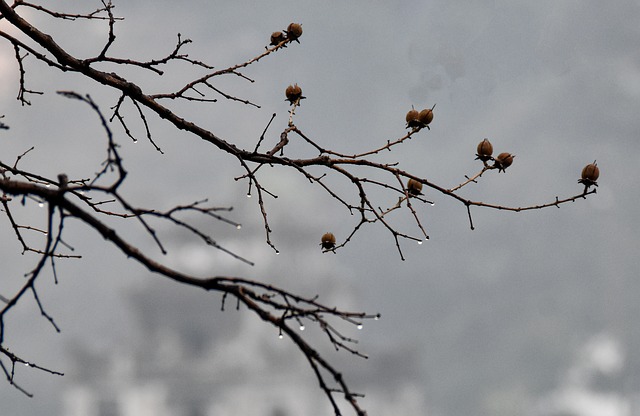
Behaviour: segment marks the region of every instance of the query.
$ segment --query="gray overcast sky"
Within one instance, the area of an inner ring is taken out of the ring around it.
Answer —
[[[462,195],[500,204],[525,206],[579,193],[578,177],[583,166],[596,158],[602,172],[597,195],[559,208],[515,214],[473,209],[476,231],[470,231],[464,206],[427,192],[436,205],[418,208],[431,239],[427,244],[403,243],[407,261],[401,262],[391,236],[381,227],[369,227],[336,255],[321,255],[317,245],[320,234],[329,230],[344,239],[356,220],[290,171],[264,172],[264,184],[281,197],[267,202],[274,240],[283,253],[276,257],[264,241],[260,216],[254,200],[245,198],[246,184],[232,181],[240,172],[234,161],[153,119],[151,124],[156,141],[167,154],[161,157],[143,138],[135,146],[116,128],[131,175],[130,192],[135,201],[144,205],[182,203],[208,196],[215,204],[235,206],[234,218],[244,224],[241,232],[216,225],[220,242],[258,263],[250,268],[219,253],[204,251],[165,230],[170,253],[165,261],[194,273],[243,275],[292,287],[354,309],[383,313],[383,320],[370,323],[357,335],[371,358],[363,363],[345,359],[344,372],[368,397],[362,402],[372,415],[423,414],[530,415],[561,390],[581,348],[602,336],[619,347],[625,368],[640,371],[638,317],[640,225],[635,213],[640,202],[635,179],[639,161],[640,101],[640,3],[636,1],[597,2],[593,1],[405,1],[303,2],[115,1],[117,14],[127,19],[117,24],[113,56],[157,58],[172,50],[178,32],[194,41],[188,48],[190,56],[222,68],[260,53],[271,33],[294,21],[304,24],[301,45],[295,44],[244,71],[255,83],[229,78],[215,84],[261,105],[260,110],[225,101],[205,106],[173,105],[176,111],[243,147],[252,148],[273,112],[278,114],[267,138],[274,143],[288,120],[283,88],[297,81],[307,97],[296,116],[296,125],[317,142],[345,153],[373,148],[404,134],[404,114],[413,105],[420,109],[437,103],[433,127],[384,157],[447,187],[480,169],[474,155],[477,142],[489,136],[497,152],[508,151],[518,155],[506,173],[488,175]],[[136,305],[167,304],[193,301],[191,292],[149,276],[77,227],[70,227],[74,244],[86,260],[60,265],[61,284],[42,287],[43,300],[64,331],[55,335],[27,299],[10,317],[7,337],[13,349],[26,351],[33,360],[69,373],[64,379],[22,371],[18,379],[37,396],[28,400],[7,385],[0,387],[0,401],[16,414],[40,414],[50,408],[62,415],[64,393],[74,385],[73,345],[108,354],[132,348],[141,330]],[[105,110],[116,101],[96,86],[27,60],[30,86],[48,92],[26,109],[16,105],[17,71],[11,46],[0,44],[0,112],[12,129],[1,133],[0,158],[5,164],[32,145],[37,148],[22,162],[52,176],[62,171],[83,178],[95,171],[104,156],[102,133],[91,113],[53,93],[60,88],[93,94]],[[219,323],[212,336],[230,340],[226,351],[237,351],[244,360],[273,334],[249,316],[239,318],[216,312],[217,297],[210,312]],[[37,17],[73,53],[97,54],[105,41],[105,26],[63,22]],[[174,64],[163,78],[130,69],[124,73],[153,92],[174,88],[187,81],[192,69]],[[33,265],[11,237],[0,241],[4,280],[17,279]],[[621,369],[619,386],[610,390],[623,402],[640,392],[640,379]],[[219,414],[259,414],[229,398]],[[312,380],[305,378],[313,399],[323,401]],[[194,317],[176,306],[175,312],[189,323]],[[77,2],[65,1],[59,10],[76,10]],[[4,222],[1,235],[12,235]],[[291,146],[299,154],[309,149]],[[176,172],[165,169],[185,165]]]

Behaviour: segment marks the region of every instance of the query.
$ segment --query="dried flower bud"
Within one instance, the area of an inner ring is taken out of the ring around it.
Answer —
[[[422,127],[427,127],[432,121],[434,116],[433,111],[433,109],[425,109],[419,112],[418,119],[419,122]]]
[[[335,236],[332,233],[328,232],[322,236],[321,240],[321,244],[322,248],[326,250],[330,250],[334,248],[335,246],[336,240]]]
[[[421,195],[422,187],[423,189],[423,184],[420,182],[410,178],[407,184],[407,190],[410,195],[414,196]]]
[[[297,102],[304,97],[302,97],[302,91],[300,87],[296,84],[294,85],[289,85],[286,89],[285,93],[286,97],[286,100],[293,104]]]
[[[498,170],[504,172],[508,166],[509,167],[512,163],[515,156],[509,153],[505,152],[500,154],[495,158],[495,162],[494,167],[500,169]]]
[[[599,177],[599,169],[597,166],[596,162],[594,160],[594,163],[588,165],[583,168],[581,176],[583,180],[587,180],[596,181]]]
[[[593,163],[586,165],[583,169],[581,173],[581,178],[578,182],[584,184],[587,188],[592,185],[597,186],[597,182],[596,182],[599,177],[600,172],[595,160]]]
[[[493,147],[489,140],[485,138],[483,141],[478,144],[477,149],[476,159],[480,159],[481,161],[485,162],[491,159],[493,151]]]
[[[421,123],[420,124],[419,117],[419,112],[416,110],[412,108],[406,115],[405,119],[407,123],[407,128],[412,128],[419,127]]]
[[[286,32],[287,36],[287,39],[292,40],[296,40],[301,36],[303,32],[301,24],[295,23],[291,23],[287,28]]]
[[[273,32],[270,39],[270,45],[276,46],[277,45],[285,40],[286,40],[286,38],[283,32],[279,31],[275,32]]]

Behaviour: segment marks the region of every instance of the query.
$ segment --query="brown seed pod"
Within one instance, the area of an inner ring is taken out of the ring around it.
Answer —
[[[595,181],[599,178],[599,168],[598,168],[596,163],[594,161],[594,163],[587,165],[583,168],[581,176],[583,178],[581,179]]]
[[[407,191],[410,195],[414,196],[421,195],[422,187],[423,189],[423,184],[420,182],[413,179],[409,179],[407,183]]]
[[[294,85],[290,85],[285,89],[286,100],[293,104],[305,97],[302,97],[302,91],[300,87],[296,84]]]
[[[578,182],[584,184],[587,188],[592,185],[597,186],[597,182],[596,182],[599,177],[600,172],[595,160],[593,163],[586,165],[583,169],[581,173],[581,178]]]
[[[270,39],[270,45],[276,46],[277,45],[285,40],[286,40],[286,38],[283,32],[279,31],[275,32],[273,32]]]
[[[301,24],[295,23],[290,23],[286,31],[287,39],[292,40],[296,40],[301,36],[303,32]]]
[[[419,120],[419,112],[416,110],[412,108],[406,115],[405,119],[407,123],[407,128],[412,128],[419,127],[421,124]]]
[[[504,172],[512,163],[515,156],[509,153],[505,152],[498,154],[498,156],[494,159],[495,161],[494,168],[498,168],[499,170],[500,171]]]
[[[493,151],[493,147],[489,140],[486,138],[478,144],[477,148],[476,159],[480,159],[481,161],[485,162],[491,159]]]
[[[321,245],[323,249],[328,250],[332,250],[335,246],[336,240],[335,236],[332,233],[328,232],[322,236],[320,245]]]
[[[419,112],[418,119],[419,123],[424,127],[428,126],[433,120],[434,116],[433,111],[433,109],[425,109]]]

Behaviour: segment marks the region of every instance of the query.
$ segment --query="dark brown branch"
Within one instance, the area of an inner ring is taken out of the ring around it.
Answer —
[[[301,131],[292,121],[300,103],[299,99],[290,106],[288,123],[273,148],[265,152],[258,152],[273,116],[253,150],[246,150],[175,113],[160,103],[164,99],[180,99],[192,102],[215,102],[211,95],[220,94],[225,99],[259,107],[251,101],[222,91],[213,81],[218,76],[233,75],[254,83],[241,71],[297,39],[286,38],[253,58],[221,70],[188,57],[181,49],[191,40],[182,40],[180,34],[174,50],[163,58],[143,61],[106,56],[116,39],[114,26],[117,19],[112,13],[112,3],[101,0],[104,7],[85,15],[63,14],[20,1],[10,6],[4,0],[0,0],[1,17],[19,30],[35,47],[1,31],[0,36],[13,45],[20,73],[18,98],[23,105],[29,104],[24,95],[40,93],[25,88],[25,57],[31,56],[59,70],[81,75],[118,92],[119,97],[109,121],[117,120],[127,135],[135,141],[121,111],[125,99],[131,101],[152,145],[161,152],[152,137],[147,118],[152,113],[168,122],[171,127],[188,132],[238,160],[244,173],[235,180],[247,178],[249,197],[254,186],[268,245],[278,252],[272,241],[264,194],[277,197],[261,185],[259,176],[265,169],[281,167],[296,172],[322,188],[327,194],[347,208],[350,214],[360,213],[351,232],[342,243],[324,251],[335,251],[348,243],[365,224],[381,224],[392,235],[400,257],[404,261],[400,240],[424,241],[393,226],[391,213],[408,213],[424,238],[429,238],[413,203],[431,202],[409,190],[406,181],[412,179],[427,187],[430,195],[436,193],[458,201],[466,207],[472,230],[471,206],[519,212],[556,206],[583,198],[595,192],[587,185],[581,194],[538,205],[515,207],[471,200],[459,194],[460,189],[481,177],[485,171],[496,167],[487,165],[478,173],[453,188],[445,188],[423,177],[403,169],[395,162],[375,162],[367,157],[398,149],[426,125],[413,128],[398,138],[378,141],[383,144],[350,155],[325,148],[320,141]],[[106,224],[105,218],[135,219],[142,230],[152,238],[162,253],[167,252],[151,223],[151,218],[163,220],[188,231],[206,243],[250,264],[248,260],[225,249],[210,236],[180,217],[182,213],[196,213],[234,224],[198,202],[162,210],[139,208],[130,204],[120,190],[127,173],[107,121],[90,97],[64,91],[63,95],[88,103],[98,115],[107,136],[107,156],[100,170],[93,178],[70,180],[61,174],[58,181],[18,169],[19,155],[13,167],[0,162],[0,199],[6,215],[24,251],[36,252],[40,259],[19,292],[11,298],[1,297],[6,305],[0,312],[0,352],[12,362],[11,369],[0,363],[10,383],[15,384],[13,379],[15,363],[20,361],[7,353],[2,345],[5,314],[28,292],[32,292],[42,315],[58,330],[53,318],[47,314],[36,291],[35,282],[46,264],[50,264],[57,282],[55,258],[71,257],[63,251],[73,249],[62,238],[65,218],[76,218],[151,272],[180,283],[222,293],[222,310],[228,295],[236,299],[236,309],[243,305],[291,339],[305,356],[336,414],[341,415],[335,394],[342,394],[358,415],[366,414],[355,399],[361,395],[351,391],[339,371],[323,358],[290,324],[294,323],[303,328],[306,321],[317,325],[333,347],[360,357],[367,356],[355,348],[356,340],[339,331],[332,321],[342,321],[358,328],[364,319],[376,319],[377,316],[343,311],[317,303],[317,297],[305,298],[282,289],[247,279],[221,276],[202,279],[170,268],[139,250]],[[101,52],[93,58],[79,59],[71,55],[44,32],[33,26],[16,13],[19,6],[30,7],[59,19],[102,19],[108,21],[109,33]],[[179,90],[151,95],[144,93],[143,84],[130,81],[115,73],[96,69],[95,63],[140,67],[162,76],[159,66],[177,60],[206,69],[205,74],[187,83]],[[24,202],[31,198],[48,207],[47,228],[42,249],[29,247],[22,233],[43,231],[16,223],[12,211],[16,208],[12,196]],[[284,156],[292,131],[309,145],[316,156],[293,158]],[[328,178],[346,180],[351,186],[345,197],[331,187]],[[371,198],[372,190],[381,191],[385,202],[379,203]],[[389,200],[398,202],[386,211],[379,208],[389,204]],[[499,165],[503,171],[509,165]]]
[[[25,76],[26,72],[24,68],[23,61],[27,55],[21,56],[20,53],[20,49],[18,45],[14,43],[15,57],[18,63],[20,76],[19,81],[19,90],[17,98],[23,106],[26,105],[31,105],[30,101],[29,101],[24,97],[28,94],[42,95],[43,92],[31,90],[26,88],[25,83]]]
[[[113,19],[118,20],[124,20],[121,18],[114,18],[109,11],[114,7],[110,1],[106,4],[102,2],[104,7],[89,13],[84,14],[70,13],[56,12],[39,5],[26,2],[21,0],[22,1],[16,1],[17,6],[31,8],[39,11],[58,19],[69,20],[77,20],[81,19],[94,20],[109,20]],[[106,11],[110,14],[107,16],[99,16],[99,14]]]
[[[229,294],[235,297],[264,320],[269,322],[287,334],[311,362],[314,368],[320,367],[332,374],[340,386],[339,390],[360,414],[364,414],[355,399],[356,395],[351,393],[339,372],[319,355],[300,335],[284,324],[284,320],[270,312],[267,308],[290,311],[298,317],[307,317],[323,325],[327,325],[324,315],[332,316],[344,320],[357,323],[353,318],[364,319],[372,319],[380,316],[367,314],[344,312],[332,307],[327,307],[317,302],[315,297],[310,299],[302,297],[276,287],[240,278],[219,277],[200,279],[167,267],[145,255],[135,247],[121,238],[115,230],[107,226],[98,219],[66,198],[65,194],[36,184],[3,179],[0,183],[0,189],[6,194],[19,196],[27,194],[36,195],[55,207],[80,220],[100,234],[106,240],[118,247],[127,256],[132,258],[151,271],[181,283]],[[332,397],[336,390],[325,387],[324,389],[339,415],[339,408]],[[31,272],[29,281],[33,282],[42,269],[43,261]],[[338,348],[354,351],[333,338],[329,337],[331,343]],[[5,308],[2,313],[11,308],[22,295],[13,298]],[[323,376],[318,372],[321,385],[325,385]],[[264,289],[265,293],[257,293],[252,288]],[[292,304],[288,299],[301,304],[302,308]],[[50,248],[52,237],[48,237],[48,247]],[[285,300],[280,303],[275,296]],[[26,285],[23,291],[32,286]]]
[[[477,183],[477,179],[481,177],[487,170],[493,169],[493,167],[486,164],[485,164],[481,171],[474,175],[470,177],[466,176],[467,180],[454,187],[449,189],[448,191],[451,192],[456,192],[456,191],[470,183]]]

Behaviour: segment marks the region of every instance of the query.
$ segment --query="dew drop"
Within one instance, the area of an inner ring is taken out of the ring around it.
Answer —
[[[279,334],[278,337],[279,339],[283,339],[284,338],[283,334]]]
[[[435,203],[434,202],[430,202],[430,203],[431,206],[435,206]]]
[[[242,225],[241,224],[237,224],[236,227],[236,229],[240,230],[242,227]]]
[[[44,204],[43,203],[39,203],[38,205],[40,208],[44,207]]]
[[[247,194],[247,198],[251,198],[252,195],[249,193]]]
[[[28,363],[23,364],[28,367],[31,365]]]
[[[138,141],[138,140],[134,138],[133,141],[134,144],[139,142]]]
[[[299,329],[301,330],[299,331],[304,331],[305,330],[305,326],[304,325],[300,325]]]
[[[280,251],[276,251],[275,254],[278,255],[280,254]]]
[[[46,184],[45,186],[46,188],[50,188],[51,184]]]
[[[422,239],[421,241],[420,239],[417,243],[419,244],[417,245],[422,245],[423,243]]]
[[[363,329],[363,325],[362,324],[358,324],[357,327],[358,330],[362,330]]]

